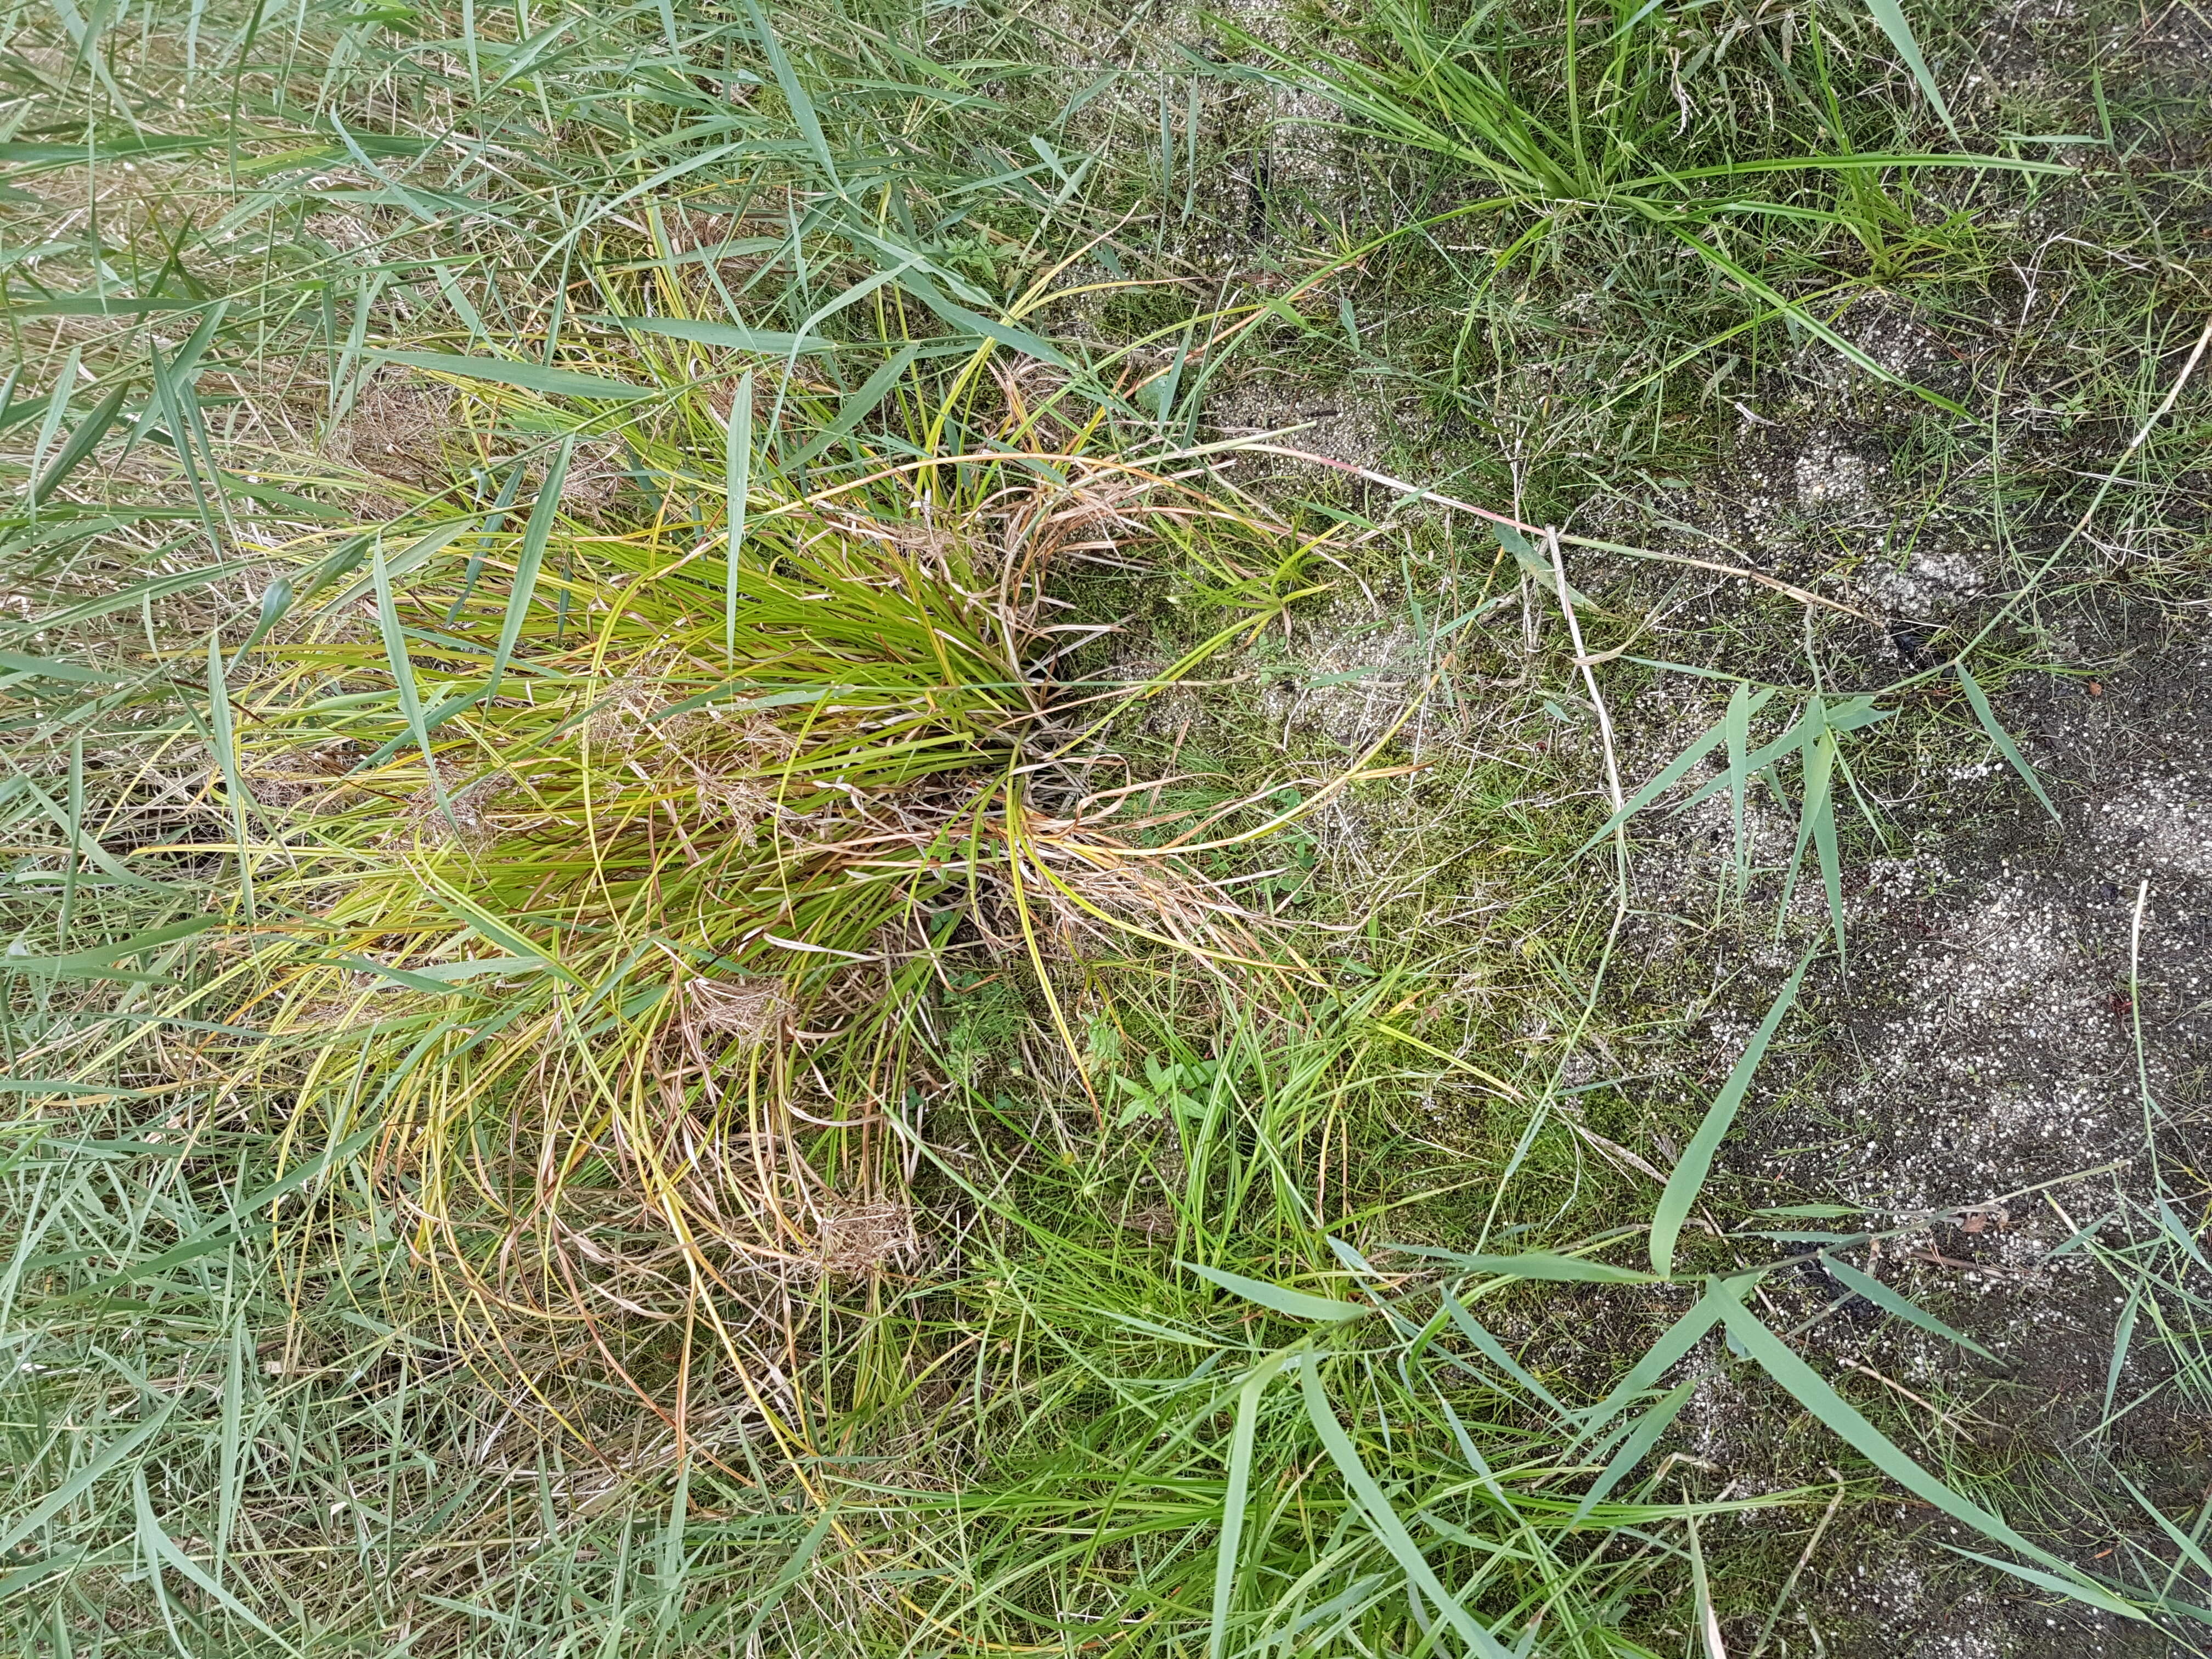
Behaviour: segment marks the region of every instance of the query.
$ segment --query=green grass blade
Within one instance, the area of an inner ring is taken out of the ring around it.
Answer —
[[[1051,343],[1033,332],[983,315],[945,295],[930,278],[915,270],[907,275],[901,284],[945,321],[959,329],[1073,374],[1078,372],[1076,364]]]
[[[1238,1390],[1212,1598],[1206,1659],[1222,1659],[1226,1650],[1227,1622],[1234,1592],[1255,1449],[1259,1404],[1266,1389],[1291,1357],[1287,1353],[1273,1357],[1256,1368]]]
[[[216,337],[228,311],[229,301],[218,301],[210,307],[197,327],[170,360],[166,372],[173,384],[195,385],[194,375],[200,360]],[[123,453],[126,459],[154,425],[156,410],[166,409],[174,398],[157,393],[143,408],[125,434]],[[157,368],[161,363],[156,353],[153,359]]]
[[[805,465],[854,430],[861,421],[872,413],[921,356],[921,348],[911,343],[902,348],[875,370],[856,391],[842,399],[837,415],[823,427],[787,464],[793,470]]]
[[[430,792],[448,823],[458,833],[460,828],[438,769],[402,625],[399,619],[380,537],[371,554],[371,581],[375,598],[380,629],[404,717],[411,738],[422,754]]]
[[[745,0],[744,9],[794,121],[831,189],[842,197],[843,187],[815,106],[799,81],[777,34],[757,0]]]
[[[1760,300],[1786,314],[1867,374],[1883,383],[1911,392],[1921,398],[1961,418],[1973,418],[1969,411],[1953,399],[1908,379],[1887,367],[1803,307],[1790,300],[1747,268],[1727,255],[1714,245],[1672,217],[1654,216],[1652,222],[1676,238],[1705,261]]]
[[[2159,1528],[2173,1545],[2179,1557],[2202,1574],[2212,1578],[2212,1557],[2209,1557],[2194,1535],[2182,1532],[2123,1472],[2116,1469],[2114,1474],[2139,1507]],[[2203,1522],[2201,1518],[2197,1525],[2202,1528]]]
[[[207,669],[210,701],[210,732],[228,793],[229,815],[237,846],[242,902],[249,921],[256,915],[252,861],[246,831],[248,799],[239,768],[228,692],[218,631],[210,631],[207,647]]]
[[[133,1495],[137,1540],[157,1577],[165,1569],[176,1572],[219,1603],[234,1616],[245,1621],[289,1653],[297,1654],[301,1650],[287,1642],[211,1577],[174,1543],[153,1512],[143,1468],[133,1471]]]
[[[1481,1325],[1449,1289],[1443,1293],[1443,1304],[1452,1322],[1472,1345],[1522,1388],[1564,1419],[1572,1415],[1540,1381],[1523,1368],[1486,1328]]]
[[[467,987],[459,981],[474,975],[450,973],[435,975],[422,974],[358,957],[346,956],[337,958],[337,964],[354,972],[374,975],[424,994],[444,996],[483,996],[490,994]],[[472,968],[481,963],[485,971],[509,970],[518,973],[543,965],[541,958],[504,957],[477,960],[466,965]]]
[[[84,769],[83,739],[81,733],[71,738],[65,806],[67,822],[64,828],[69,842],[64,861],[64,884],[56,927],[56,946],[66,950],[81,868],[79,849],[84,839]]]
[[[1780,760],[1802,749],[1822,731],[1845,729],[1818,697],[1809,699],[1806,711],[1780,736],[1751,753],[1743,763],[1747,778],[1755,778]],[[1730,787],[1730,775],[1725,773],[1701,785],[1682,802],[1677,811],[1685,811]],[[1883,711],[1859,722],[1866,725],[1887,716],[1888,711]],[[1751,707],[1754,714],[1764,699],[1753,698]]]
[[[1733,687],[1723,722],[1728,763],[1727,786],[1732,805],[1734,868],[1739,900],[1747,895],[1750,876],[1750,848],[1747,835],[1746,817],[1750,775],[1747,763],[1752,717],[1756,709],[1747,684],[1740,681]]]
[[[87,860],[122,885],[149,892],[172,892],[178,890],[174,884],[155,881],[131,871],[106,852],[95,836],[87,833],[77,836],[70,842],[76,854]],[[70,818],[65,805],[53,801],[36,783],[25,777],[18,781],[21,787],[54,824],[66,835],[70,833]]]
[[[1954,665],[1961,687],[1979,722],[2002,757],[2016,771],[2055,823],[2063,822],[2060,814],[2042,785],[2037,775],[1995,715],[1984,690],[1962,661]]]
[[[1613,834],[1616,830],[1680,780],[1723,740],[1726,732],[1725,723],[1711,727],[1674,757],[1667,766],[1640,788],[1576,850],[1576,857],[1588,852]]]
[[[818,325],[881,289],[896,283],[907,272],[921,263],[919,256],[912,256],[894,266],[880,270],[846,289],[811,313],[800,323],[798,333],[805,337]],[[779,458],[785,453],[781,440],[783,410],[792,385],[789,374],[780,377],[776,398],[766,423],[767,439]]]
[[[479,518],[471,515],[455,518],[440,525],[386,562],[388,577],[394,581],[426,566],[450,544],[481,528]],[[322,588],[357,568],[366,550],[380,538],[373,533],[344,546],[310,581],[305,592],[313,597]],[[332,597],[323,600],[321,607],[326,613],[343,609],[374,592],[374,574],[358,577]]]
[[[807,1573],[824,1541],[829,1538],[836,1520],[836,1509],[826,1505],[775,1577],[760,1594],[752,1620],[737,1649],[741,1651],[749,1648],[778,1605]]]
[[[656,1565],[654,1589],[660,1603],[655,1619],[656,1631],[664,1633],[673,1628],[682,1613],[690,1565],[690,1553],[685,1546],[692,1460],[686,1455],[679,1465],[672,1489],[668,1517],[662,1536]]]
[[[1654,1281],[1653,1273],[1584,1258],[1547,1253],[1530,1253],[1510,1255],[1447,1254],[1449,1260],[1472,1272],[1500,1277],[1557,1282],[1618,1283],[1647,1283]]]
[[[1776,917],[1776,936],[1778,941],[1804,856],[1823,815],[1830,809],[1835,755],[1824,701],[1817,696],[1810,699],[1801,727],[1805,731],[1800,814]]]
[[[1697,1389],[1697,1379],[1681,1384],[1648,1409],[1578,1503],[1571,1518],[1579,1523],[1647,1455]]]
[[[191,494],[204,528],[211,544],[217,544],[221,532],[210,506],[207,483],[203,480],[195,424],[186,413],[185,404],[192,395],[189,386],[179,386],[170,374],[160,352],[149,352],[149,362],[155,386],[155,397],[173,442],[173,451]]]
[[[2086,1603],[2115,1615],[2139,1622],[2149,1622],[2148,1615],[2123,1597],[2087,1580],[2062,1576],[1997,1559],[1946,1543],[1942,1547],[2033,1585],[2047,1592]]]
[[[379,349],[368,354],[380,361],[405,365],[455,377],[516,387],[547,395],[592,399],[635,399],[656,396],[655,389],[537,363],[490,357],[422,352]]]
[[[426,874],[425,881],[434,894],[455,919],[515,957],[543,962],[549,969],[578,989],[588,989],[585,982],[562,963],[553,951],[521,934],[434,874]]]
[[[1807,753],[1807,809],[1811,815],[1810,830],[1827,900],[1840,964],[1845,951],[1845,924],[1842,893],[1842,868],[1836,830],[1833,781],[1838,761],[1838,744],[1834,733],[1824,732]]]
[[[20,621],[9,630],[12,635],[20,638],[105,617],[198,586],[209,586],[252,568],[263,561],[257,559],[228,562],[198,569],[166,574],[63,608],[41,617]],[[170,551],[174,544],[155,550],[157,555]],[[100,678],[89,671],[78,671],[89,677]],[[8,659],[0,657],[0,666],[5,666]]]
[[[779,357],[834,352],[841,349],[840,343],[825,337],[757,330],[736,323],[702,319],[650,317],[587,318],[632,331],[647,333],[708,345]]]
[[[2104,1421],[2099,1425],[2100,1430],[2113,1419],[2112,1407],[2132,1339],[2134,1328],[2144,1299],[2144,1285],[2140,1279],[2132,1288],[2116,1321],[2101,1410]]]
[[[481,577],[485,554],[485,542],[502,532],[526,471],[526,461],[520,458],[509,466],[491,508],[482,526],[482,535],[465,564],[463,584],[444,614],[444,624],[450,629],[456,623]]]
[[[737,638],[741,554],[749,509],[753,444],[753,374],[748,370],[738,380],[726,429],[725,480],[728,529],[725,594],[725,641],[726,659],[733,667],[737,659]]]
[[[1310,1357],[1300,1368],[1300,1382],[1310,1419],[1368,1524],[1398,1565],[1410,1584],[1427,1597],[1464,1641],[1484,1659],[1510,1659],[1510,1651],[1445,1589],[1371,1474],[1364,1466],[1322,1389],[1316,1364]]]
[[[1930,105],[1955,140],[1962,143],[1964,140],[1922,52],[1899,0],[1866,0],[1869,12],[1893,44]]]
[[[1686,1526],[1688,1538],[1693,1592],[1698,1632],[1706,1659],[1729,1659],[1724,1639],[1712,1598],[1711,1584],[1705,1559],[1697,1516],[1693,1513],[1686,1517]]]
[[[90,1490],[95,1483],[116,1468],[165,1426],[178,1402],[174,1395],[165,1400],[155,1414],[87,1460],[52,1492],[28,1510],[0,1537],[0,1555],[12,1555],[15,1547]]]
[[[1681,1360],[1704,1335],[1721,1321],[1723,1303],[1741,1297],[1751,1279],[1715,1281],[1692,1307],[1672,1324],[1599,1403],[1581,1414],[1578,1444],[1585,1444],[1595,1438],[1615,1415],[1652,1388],[1667,1370]]]
[[[1364,1318],[1373,1310],[1367,1306],[1294,1291],[1230,1272],[1187,1261],[1179,1264],[1205,1279],[1273,1311],[1295,1317],[1333,1322],[1340,1322]]]
[[[258,605],[255,624],[247,637],[232,654],[228,672],[234,672],[240,659],[264,639],[270,631],[289,611],[295,597],[293,586],[289,578],[279,577],[264,590]]]
[[[16,653],[0,651],[0,672],[11,675],[27,675],[69,684],[112,684],[119,676],[82,665]]]
[[[562,492],[576,441],[573,434],[562,441],[548,465],[540,492],[526,524],[514,578],[483,692],[477,700],[488,704],[497,694],[527,617],[560,507]]]
[[[218,1583],[223,1577],[232,1534],[240,1510],[244,1482],[242,1413],[252,1368],[252,1346],[244,1318],[234,1319],[226,1347],[218,1436],[218,1461],[215,1503],[216,1522],[212,1574]]]
[[[33,477],[42,475],[46,469],[47,453],[61,431],[70,403],[76,389],[82,347],[72,346],[64,358],[46,405],[32,451],[30,470]],[[30,504],[35,509],[37,503],[34,496]]]
[[[64,956],[40,957],[0,955],[0,967],[13,971],[49,975],[76,968],[110,966],[124,958],[187,939],[220,925],[225,919],[218,915],[205,915],[168,924],[106,945],[86,948]]]
[[[2063,1593],[2118,1612],[2107,1593],[2080,1576],[2063,1561],[2021,1536],[2005,1522],[1923,1469],[1847,1401],[1739,1301],[1730,1301],[1722,1308],[1722,1317],[1741,1348],[1830,1431],[1846,1442],[1889,1478],[1946,1516],[2062,1574]]]
[[[1838,1282],[1882,1310],[1986,1358],[1997,1358],[1990,1351],[1948,1325],[1877,1279],[1824,1254],[1821,1261]]]
[[[1697,1133],[1672,1171],[1654,1212],[1650,1250],[1655,1270],[1662,1276],[1672,1274],[1674,1249],[1682,1225],[1700,1194],[1717,1150],[1728,1131],[1770,1042],[1793,1005],[1811,961],[1808,956],[1787,981],[1708,1109]]]
[[[58,485],[90,455],[119,413],[127,392],[127,386],[118,384],[83,418],[39,477],[30,492],[29,500],[33,506],[43,504]]]

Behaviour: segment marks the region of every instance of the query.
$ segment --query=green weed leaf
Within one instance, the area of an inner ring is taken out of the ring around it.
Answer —
[[[2053,1555],[2022,1537],[1999,1516],[1981,1507],[1926,1471],[1878,1430],[1739,1301],[1729,1300],[1722,1305],[1722,1317],[1739,1346],[1824,1425],[1858,1451],[1886,1475],[1952,1519],[1984,1534],[2021,1555],[2057,1570],[2058,1577],[2037,1580],[2068,1596],[2130,1617],[2142,1617]]]
[[[1920,88],[1955,141],[1964,143],[1939,87],[1922,52],[1914,33],[1899,0],[1867,0],[1868,10],[1899,52]]]
[[[1954,665],[1961,687],[1978,720],[2000,754],[2019,775],[2055,823],[2061,822],[2060,814],[2043,787],[2036,773],[1996,717],[1983,690],[1962,661]]]
[[[1650,1250],[1655,1270],[1662,1276],[1672,1275],[1674,1248],[1682,1225],[1701,1193],[1717,1147],[1727,1133],[1771,1041],[1794,1004],[1810,961],[1808,957],[1786,982],[1709,1108],[1701,1125],[1670,1175],[1654,1212]]]
[[[823,337],[758,330],[732,322],[675,318],[621,317],[590,319],[633,331],[653,334],[698,343],[779,357],[836,351],[839,343]]]
[[[447,375],[515,387],[547,395],[588,399],[635,399],[656,395],[654,389],[540,364],[491,357],[410,351],[377,350],[368,354],[381,361],[404,365]]]
[[[1824,1254],[1821,1259],[1828,1272],[1842,1285],[1882,1310],[1992,1361],[1998,1358],[1987,1349],[1952,1328],[1876,1278]]]
[[[118,675],[76,664],[0,650],[0,673],[26,676],[79,684],[114,683]]]
[[[1437,1577],[1371,1474],[1364,1467],[1323,1390],[1315,1365],[1310,1360],[1300,1369],[1300,1382],[1309,1416],[1328,1455],[1344,1479],[1364,1517],[1412,1584],[1428,1598],[1457,1633],[1484,1659],[1511,1659],[1508,1650],[1450,1594]]]
[[[1583,1521],[1630,1471],[1647,1455],[1694,1393],[1698,1382],[1694,1379],[1681,1384],[1648,1409],[1578,1503],[1573,1518]]]
[[[1224,1270],[1186,1261],[1180,1264],[1202,1278],[1247,1300],[1279,1313],[1295,1317],[1339,1323],[1364,1317],[1373,1310],[1367,1306],[1294,1291]]]
[[[1528,1253],[1517,1255],[1449,1255],[1449,1259],[1471,1272],[1499,1277],[1559,1282],[1620,1283],[1652,1283],[1658,1275],[1590,1259],[1547,1253]]]

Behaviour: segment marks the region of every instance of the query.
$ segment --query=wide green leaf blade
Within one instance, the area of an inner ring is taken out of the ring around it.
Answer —
[[[125,957],[193,936],[223,923],[224,917],[210,914],[169,924],[115,942],[53,957],[0,955],[0,970],[53,977],[95,976],[128,978],[150,977],[119,972],[101,973]]]
[[[1875,723],[1890,717],[1892,711],[1862,708],[1845,713],[1829,708],[1820,698],[1812,698],[1805,713],[1781,736],[1747,756],[1742,769],[1747,778],[1754,777],[1778,761],[1803,748],[1823,731],[1838,731]],[[1732,773],[1724,773],[1699,786],[1676,810],[1679,814],[1731,787]],[[1751,707],[1755,711],[1764,699],[1753,699]]]
[[[572,459],[575,441],[573,434],[562,441],[547,467],[545,477],[525,529],[515,574],[481,702],[489,703],[497,694],[526,618],[559,509],[566,473]]]
[[[88,457],[118,414],[127,392],[127,386],[118,385],[83,418],[42,471],[30,490],[29,500],[34,506],[43,503],[76,467]]]
[[[368,354],[380,360],[458,377],[517,387],[549,395],[582,398],[631,399],[656,396],[655,389],[535,363],[491,357],[408,351],[379,350]]]
[[[854,431],[862,420],[872,415],[921,355],[921,347],[908,343],[877,368],[858,389],[841,400],[838,412],[785,465],[793,469],[802,467]]]
[[[1237,1412],[1232,1433],[1221,1533],[1218,1550],[1210,1616],[1207,1659],[1221,1659],[1225,1651],[1227,1620],[1233,1595],[1255,1443],[1258,1407],[1267,1387],[1292,1356],[1287,1352],[1271,1357],[1255,1370],[1238,1389]]]
[[[1557,1282],[1623,1283],[1650,1283],[1658,1276],[1650,1273],[1584,1258],[1547,1253],[1530,1253],[1516,1255],[1451,1255],[1449,1259],[1470,1271],[1495,1276]]]
[[[380,538],[371,555],[372,578],[380,632],[407,728],[422,755],[430,791],[449,825],[458,833],[459,826],[437,765],[409,653],[396,605]]]
[[[1031,331],[983,316],[944,295],[931,279],[915,270],[902,277],[901,284],[940,318],[955,327],[972,332],[1012,349],[1073,373],[1077,366],[1048,341]]]
[[[1511,1659],[1508,1650],[1445,1589],[1371,1474],[1364,1467],[1322,1389],[1317,1367],[1310,1358],[1299,1375],[1310,1419],[1353,1496],[1364,1519],[1403,1571],[1409,1583],[1426,1596],[1454,1629],[1484,1659]]]
[[[2021,1536],[2005,1522],[1923,1469],[1839,1395],[1741,1303],[1731,1300],[1722,1307],[1722,1317],[1741,1348],[1828,1429],[1857,1450],[1886,1475],[1949,1517],[1972,1528],[2032,1560],[2057,1571],[2052,1587],[2094,1605],[2108,1606],[2109,1595],[2058,1558]]]
[[[237,848],[241,896],[249,920],[256,912],[252,861],[246,832],[246,793],[238,762],[227,680],[218,630],[211,630],[207,643],[207,661],[210,735],[228,798],[228,812]]]
[[[1977,1553],[1955,1545],[1942,1544],[1948,1550],[2055,1594],[2091,1605],[2121,1617],[2148,1623],[2148,1614],[2121,1596],[2090,1582],[2047,1572]]]
[[[1180,1264],[1205,1279],[1273,1311],[1300,1318],[1340,1322],[1363,1318],[1371,1311],[1370,1307],[1285,1288],[1227,1271],[1187,1261]]]
[[[1806,734],[1803,751],[1801,809],[1776,920],[1778,941],[1804,859],[1821,814],[1828,809],[1836,752],[1826,721],[1826,708],[1821,697],[1809,698],[1806,714],[1800,724]]]
[[[1577,856],[1591,850],[1683,776],[1723,740],[1726,726],[1719,724],[1703,733],[1636,793],[1577,849]]]
[[[1988,1349],[1957,1331],[1876,1278],[1824,1254],[1821,1260],[1829,1273],[1844,1286],[1887,1313],[1991,1360],[1997,1358]]]
[[[749,508],[753,443],[753,374],[749,370],[742,375],[735,393],[726,431],[725,476],[727,524],[725,610],[726,655],[733,666],[736,661],[740,562]]]
[[[31,779],[20,777],[16,781],[52,822],[67,836],[76,854],[90,862],[121,884],[150,892],[177,891],[177,884],[151,880],[125,867],[104,848],[88,826],[74,825],[66,806],[55,801]]]
[[[264,562],[251,558],[164,575],[96,598],[71,605],[40,617],[22,619],[9,630],[11,636],[21,638],[133,608],[192,587],[212,585]],[[173,550],[174,544],[155,549],[148,556],[155,558]]]
[[[1723,1304],[1740,1297],[1745,1286],[1755,1280],[1756,1275],[1743,1279],[1718,1280],[1711,1285],[1700,1299],[1664,1333],[1599,1403],[1581,1414],[1580,1444],[1595,1439],[1607,1423],[1630,1403],[1650,1390],[1669,1368],[1680,1361],[1721,1319]]]
[[[1442,1294],[1443,1304],[1449,1318],[1468,1341],[1522,1388],[1564,1419],[1572,1414],[1540,1381],[1522,1366],[1490,1331],[1475,1318],[1448,1289]]]
[[[632,331],[649,333],[694,343],[781,357],[837,350],[838,343],[825,337],[754,329],[744,325],[723,321],[675,318],[622,317],[592,319],[606,322]]]
[[[1837,740],[1832,732],[1824,732],[1807,753],[1807,805],[1811,813],[1811,833],[1822,878],[1840,963],[1845,950],[1845,921],[1842,893],[1842,867],[1836,829],[1833,777],[1841,762]]]
[[[1578,1503],[1572,1517],[1578,1522],[1585,1517],[1650,1451],[1692,1397],[1698,1385],[1698,1378],[1681,1384],[1648,1409]]]
[[[27,1511],[0,1537],[0,1554],[12,1555],[17,1545],[72,1503],[164,1426],[179,1403],[176,1395],[163,1399],[158,1409],[118,1440],[85,1459],[82,1465],[48,1496]]]
[[[2036,773],[1996,718],[1983,690],[1962,661],[1954,665],[1960,686],[1984,729],[2000,754],[2019,775],[2054,822],[2061,822],[2060,814],[2043,787]]]
[[[1771,1039],[1793,1006],[1811,958],[1802,961],[1782,989],[1713,1101],[1696,1133],[1670,1175],[1654,1212],[1650,1253],[1656,1271],[1662,1276],[1672,1274],[1674,1248],[1681,1227],[1701,1192],[1718,1146],[1726,1134]]]
[[[0,674],[22,675],[72,684],[112,684],[120,677],[116,674],[75,664],[0,650]]]
[[[175,1571],[222,1606],[224,1609],[260,1632],[288,1654],[299,1654],[301,1650],[281,1637],[204,1570],[171,1539],[153,1512],[143,1467],[133,1470],[133,1496],[138,1542],[155,1565],[156,1575],[164,1568]]]
[[[1867,0],[1868,10],[1891,40],[1932,107],[1956,140],[1964,142],[1899,0]]]
[[[794,121],[832,190],[842,195],[842,185],[815,106],[800,82],[779,38],[757,0],[744,0],[745,10]]]
[[[524,935],[436,875],[427,872],[423,878],[435,897],[456,919],[484,939],[514,956],[543,962],[547,969],[578,989],[588,989],[584,981],[562,963],[552,951]]]

